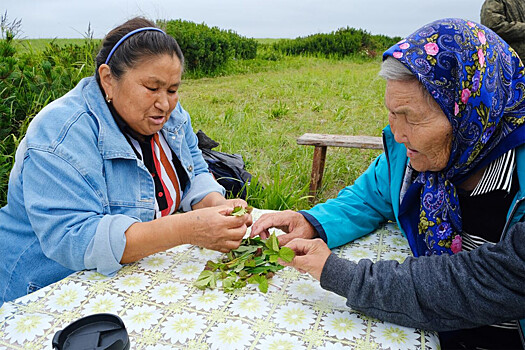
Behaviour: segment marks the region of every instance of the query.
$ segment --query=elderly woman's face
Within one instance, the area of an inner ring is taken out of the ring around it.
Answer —
[[[423,92],[417,80],[404,81],[394,80],[387,80],[385,96],[385,104],[389,112],[389,123],[395,138],[396,142],[404,144],[407,150],[407,155],[413,168],[418,171],[438,171],[443,169],[447,164],[451,152],[452,128],[450,123],[445,115],[433,99],[428,99]]]
[[[144,135],[151,135],[159,131],[168,120],[172,111],[176,106],[179,98],[177,92],[180,85],[182,68],[179,58],[166,54],[157,56],[139,63],[133,68],[124,73],[122,77],[117,81],[113,79],[108,95],[112,100],[113,105],[120,115],[134,131]]]

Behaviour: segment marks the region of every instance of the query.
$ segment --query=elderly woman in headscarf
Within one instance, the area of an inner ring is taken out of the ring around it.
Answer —
[[[525,214],[525,69],[515,52],[496,34],[482,25],[459,19],[445,19],[428,24],[392,47],[384,53],[380,75],[386,79],[385,104],[389,114],[389,125],[383,131],[384,151],[354,184],[342,190],[336,198],[301,212],[287,211],[264,216],[255,223],[251,234],[267,237],[269,227],[279,227],[288,233],[279,237],[280,242],[295,250],[297,255],[290,265],[317,278],[323,287],[347,298],[347,305],[374,317],[404,325],[440,331],[443,348],[465,345],[470,339],[491,348],[491,337],[497,346],[508,348],[519,345],[518,326],[514,320],[525,317],[525,224],[520,224]],[[332,254],[328,248],[337,247],[371,232],[388,219],[396,222],[407,238],[414,255],[401,264],[394,261],[360,261],[356,264]],[[466,328],[474,328],[468,331],[446,332]]]

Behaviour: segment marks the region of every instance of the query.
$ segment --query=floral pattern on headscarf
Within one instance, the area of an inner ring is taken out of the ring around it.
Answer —
[[[491,30],[477,23],[460,19],[444,19],[428,24],[390,48],[383,54],[383,60],[390,56],[401,62],[414,74],[436,101],[452,125],[453,132],[451,152],[446,168],[438,172],[421,172],[415,181],[422,184],[418,230],[416,240],[424,240],[425,251],[415,251],[415,255],[452,254],[461,250],[462,223],[458,197],[455,186],[509,150],[525,143],[525,69],[515,51]]]

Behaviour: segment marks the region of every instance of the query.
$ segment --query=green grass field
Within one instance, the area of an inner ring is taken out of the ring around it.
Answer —
[[[381,62],[377,61],[359,63],[348,60],[334,60],[311,58],[292,58],[288,57],[257,73],[238,74],[222,77],[184,80],[181,89],[181,104],[190,113],[195,131],[200,129],[221,144],[219,151],[243,154],[248,170],[266,184],[279,179],[281,187],[288,187],[292,192],[307,188],[309,184],[313,151],[313,147],[296,145],[296,138],[306,132],[380,136],[382,128],[387,124],[387,116],[383,104],[384,81],[376,76]],[[376,151],[328,147],[323,185],[318,198],[322,201],[336,195],[339,190],[356,179],[380,152]],[[308,200],[296,204],[296,209],[309,207]]]

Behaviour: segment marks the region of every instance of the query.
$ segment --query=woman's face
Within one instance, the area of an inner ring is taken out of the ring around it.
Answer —
[[[385,95],[385,105],[389,112],[389,123],[395,138],[396,142],[404,144],[407,150],[407,155],[413,168],[419,172],[428,171],[440,171],[446,167],[451,151],[452,129],[450,122],[435,101],[424,94],[422,88],[417,80],[402,81],[398,80],[387,80]]]
[[[182,67],[179,59],[174,55],[163,54],[140,62],[133,68],[127,71],[117,80],[110,75],[108,87],[103,83],[104,89],[116,110],[133,130],[143,135],[151,135],[159,131],[168,120],[172,111],[176,107],[179,97],[177,92],[181,82]],[[102,82],[104,80],[101,74]]]

